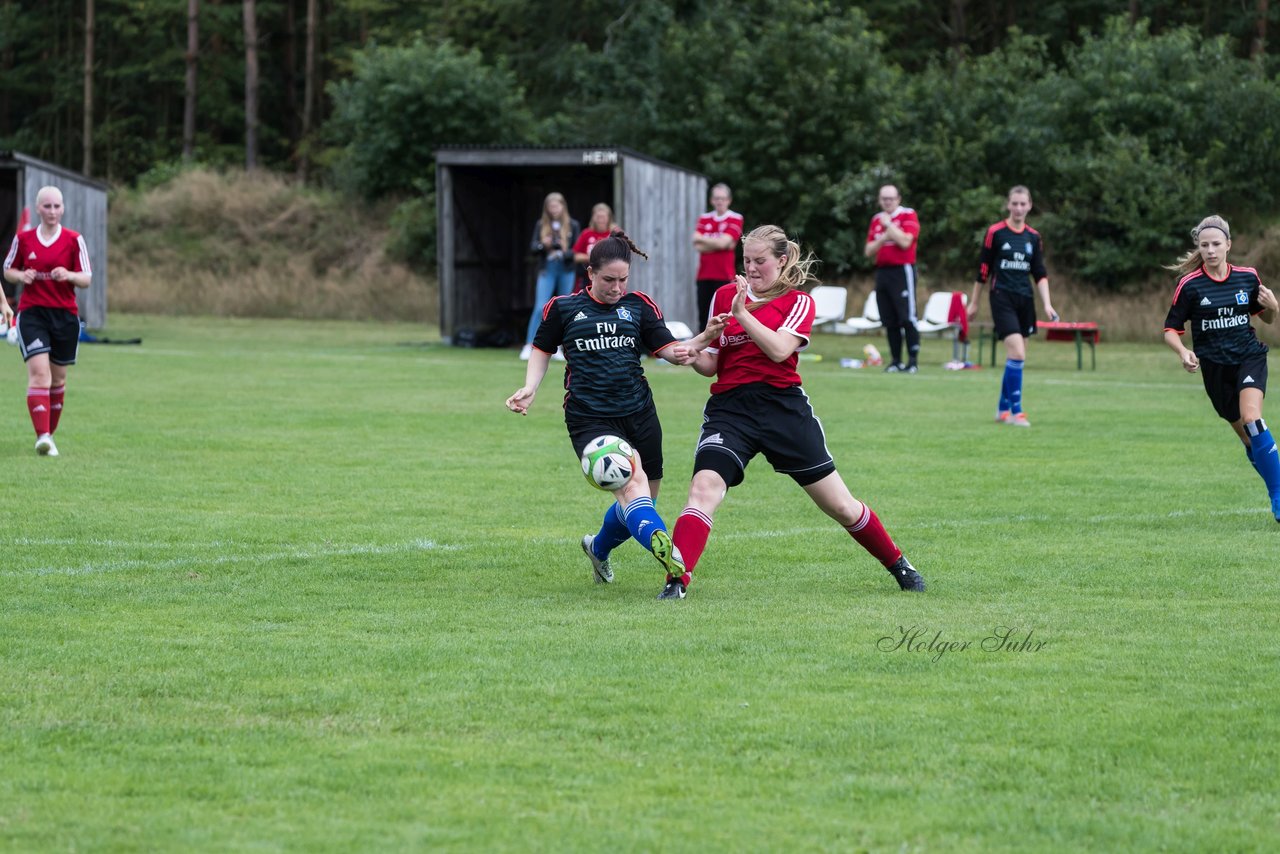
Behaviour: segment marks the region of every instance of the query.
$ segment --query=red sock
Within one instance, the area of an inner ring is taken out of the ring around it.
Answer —
[[[50,402],[49,431],[51,434],[56,431],[63,408],[63,404],[65,393],[65,384],[50,388]]]
[[[50,390],[43,388],[28,388],[27,397],[27,403],[31,420],[36,433],[37,437],[50,432],[49,426],[50,420]]]
[[[864,503],[864,511],[858,522],[845,528],[858,543],[887,568],[892,565],[903,554],[893,541],[874,512]]]
[[[673,532],[673,542],[680,552],[685,565],[686,571],[681,580],[687,587],[691,580],[691,574],[705,549],[712,526],[712,518],[694,507],[686,507],[676,521]]]

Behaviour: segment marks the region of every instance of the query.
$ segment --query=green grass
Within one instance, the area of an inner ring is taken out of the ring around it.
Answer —
[[[632,542],[616,552],[617,583],[595,587],[577,541],[596,526],[606,498],[584,485],[562,424],[554,376],[524,420],[501,406],[524,375],[513,351],[460,351],[425,342],[421,327],[114,317],[111,335],[142,335],[143,347],[83,346],[70,383],[57,460],[35,457],[16,350],[0,380],[0,458],[7,461],[0,563],[0,847],[15,850],[747,850],[994,851],[1269,850],[1278,836],[1280,529],[1266,511],[1265,490],[1198,385],[1161,346],[1101,345],[1098,372],[1075,372],[1074,347],[1033,341],[1024,392],[1033,430],[992,424],[999,371],[942,372],[950,344],[929,340],[919,376],[839,369],[838,355],[859,355],[863,339],[818,338],[825,361],[802,366],[831,448],[854,493],[870,503],[931,585],[927,595],[907,595],[794,485],[757,460],[723,506],[688,600],[658,603],[659,567]],[[649,369],[666,432],[668,479],[658,507],[670,522],[680,509],[708,381],[660,364]],[[945,652],[885,650],[903,626],[971,647]],[[981,642],[1003,625],[1044,644],[1038,651],[983,651]]]

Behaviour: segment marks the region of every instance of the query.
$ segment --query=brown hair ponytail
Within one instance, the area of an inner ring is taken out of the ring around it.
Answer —
[[[774,256],[782,260],[777,279],[762,291],[755,293],[759,301],[749,306],[750,311],[768,301],[781,296],[793,289],[801,288],[810,283],[816,283],[817,279],[812,270],[819,260],[811,252],[803,255],[799,245],[788,238],[782,229],[774,225],[765,225],[756,228],[742,240],[743,247],[753,243],[767,245]]]

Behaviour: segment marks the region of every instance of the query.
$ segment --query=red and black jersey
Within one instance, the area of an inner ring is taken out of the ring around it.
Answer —
[[[815,305],[811,296],[803,291],[794,290],[771,300],[752,312],[753,316],[770,329],[788,332],[802,339],[803,344],[785,360],[777,363],[762,351],[736,319],[730,319],[716,346],[706,348],[706,352],[717,355],[717,378],[710,390],[713,395],[748,383],[764,383],[781,388],[800,385],[801,379],[797,369],[799,354],[808,344],[815,314]],[[729,313],[736,291],[736,284],[730,284],[717,289],[712,305],[712,314]],[[757,298],[748,291],[748,299],[754,302]]]
[[[40,228],[19,232],[15,237],[2,267],[18,270],[36,270],[35,280],[22,288],[18,310],[39,306],[64,309],[74,313],[78,312],[74,286],[69,282],[57,282],[50,275],[55,268],[62,267],[69,271],[91,273],[90,262],[86,244],[80,234],[59,225],[52,239],[47,243],[39,236]]]
[[[1258,300],[1260,278],[1253,268],[1228,266],[1228,275],[1221,281],[1213,279],[1203,266],[1180,279],[1164,324],[1165,329],[1184,334],[1186,322],[1191,321],[1192,349],[1199,358],[1226,365],[1238,364],[1250,356],[1267,353],[1268,347],[1258,339],[1249,319],[1264,310]]]
[[[556,297],[546,303],[533,343],[541,352],[552,353],[562,345],[566,362],[564,407],[567,414],[579,416],[620,417],[630,415],[652,405],[652,395],[640,363],[641,354],[655,354],[676,342],[654,300],[640,291],[629,292],[613,305],[600,302],[587,289],[572,295]]]
[[[729,235],[734,242],[729,249],[713,252],[701,253],[696,279],[729,282],[735,278],[735,246],[742,236],[744,228],[744,221],[742,215],[730,210],[722,216],[713,211],[700,215],[696,230],[702,235]]]
[[[988,228],[984,241],[976,281],[986,283],[990,277],[992,291],[997,289],[1024,296],[1033,296],[1032,284],[1047,277],[1042,239],[1039,233],[1029,225],[1024,224],[1021,230],[1013,228],[1005,219]]]
[[[890,214],[891,221],[900,229],[914,238],[908,247],[902,248],[891,240],[886,241],[878,248],[874,264],[879,267],[912,265],[916,263],[917,246],[920,229],[917,213],[911,208],[900,206]],[[878,213],[870,222],[867,239],[868,243],[872,242],[887,230]]]

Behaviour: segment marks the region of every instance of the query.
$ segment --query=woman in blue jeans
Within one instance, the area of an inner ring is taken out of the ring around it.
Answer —
[[[554,296],[572,294],[575,272],[573,248],[580,229],[578,222],[570,217],[564,197],[556,191],[546,196],[541,217],[535,224],[530,249],[539,257],[539,270],[533,311],[529,320],[525,343],[520,355],[521,360],[528,360],[544,305]],[[563,358],[557,351],[556,358]]]

